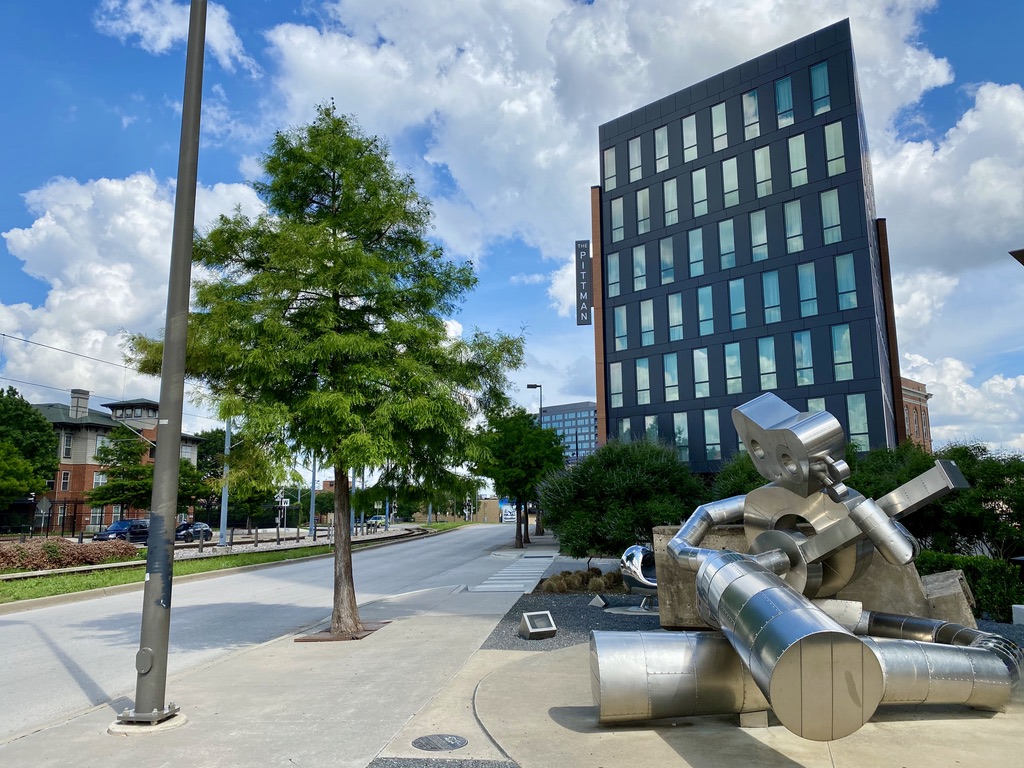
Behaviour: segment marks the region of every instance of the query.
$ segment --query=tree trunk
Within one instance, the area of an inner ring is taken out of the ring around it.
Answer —
[[[524,542],[522,533],[523,529],[523,513],[522,506],[518,500],[516,502],[516,516],[515,548],[524,548]]]
[[[538,536],[544,535],[544,530],[542,522],[542,515],[541,510],[538,505],[536,514],[535,523],[535,529],[534,534]]]
[[[529,532],[529,515],[528,506],[524,505],[522,517],[523,537],[524,546],[531,543]]]
[[[354,586],[351,550],[351,534],[349,506],[349,491],[347,471],[345,467],[335,465],[336,488],[334,498],[334,582],[333,603],[330,633],[334,635],[354,635],[363,629],[359,615]]]

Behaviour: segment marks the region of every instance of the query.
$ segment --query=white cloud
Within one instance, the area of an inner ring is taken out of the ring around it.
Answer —
[[[149,53],[166,54],[172,47],[187,42],[189,22],[189,3],[178,4],[170,0],[104,0],[96,11],[94,22],[100,32],[118,38],[122,43],[137,38],[138,46]],[[206,31],[206,43],[222,68],[233,73],[236,63],[253,77],[261,75],[260,67],[245,51],[244,46],[230,22],[229,12],[221,5],[212,2],[207,8]]]
[[[540,273],[524,274],[526,273],[520,273],[511,276],[510,279],[511,284],[516,285],[534,285],[542,283],[547,280],[547,276]]]
[[[117,365],[106,365],[55,350],[68,350],[117,364],[122,361],[120,345],[123,331],[160,335],[163,329],[174,200],[174,183],[162,183],[150,174],[139,173],[123,179],[101,179],[84,182],[60,177],[25,195],[26,205],[35,219],[30,226],[1,233],[11,254],[23,261],[25,271],[50,285],[44,305],[37,307],[21,304],[0,307],[0,327],[17,330],[18,337],[56,349],[15,342],[5,344],[4,376],[27,382],[45,381],[61,389],[80,387],[111,397],[142,396],[157,398],[158,383],[126,372]],[[197,224],[201,229],[219,213],[230,213],[237,206],[250,215],[261,208],[253,191],[245,185],[218,184],[197,190]],[[58,399],[41,389],[30,398],[37,401]]]
[[[933,440],[938,445],[949,442],[982,440],[997,448],[1024,450],[1024,433],[1021,428],[1024,411],[1024,376],[1010,377],[997,374],[977,384],[971,383],[975,376],[973,368],[966,362],[953,358],[928,359],[919,355],[909,354],[903,356],[901,367],[904,375],[926,384],[930,393],[934,395],[929,404],[929,411]]]

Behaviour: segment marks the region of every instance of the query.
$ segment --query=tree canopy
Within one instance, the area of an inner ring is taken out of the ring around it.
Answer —
[[[522,338],[476,331],[467,338],[449,336],[446,324],[476,280],[471,264],[451,262],[427,236],[431,218],[430,202],[417,193],[412,177],[397,170],[382,139],[365,135],[353,119],[336,114],[332,106],[321,106],[311,124],[277,134],[262,162],[266,180],[254,184],[268,211],[253,219],[240,214],[221,218],[194,242],[194,262],[203,269],[194,283],[196,302],[190,317],[187,374],[203,382],[223,417],[240,417],[240,436],[250,452],[268,457],[262,473],[282,485],[294,451],[314,455],[320,465],[333,467],[338,484],[335,500],[336,551],[335,600],[330,632],[350,635],[361,629],[352,585],[347,473],[352,467],[405,467],[422,478],[463,462],[473,450],[469,422],[485,403],[504,403],[508,370],[522,364]],[[145,372],[158,372],[162,344],[137,335],[130,340],[130,354]]]
[[[611,441],[574,466],[551,477],[541,486],[540,495],[548,523],[559,537],[561,551],[573,557],[589,557],[597,555],[620,555],[629,546],[653,541],[653,528],[658,525],[677,525],[709,498],[704,483],[670,447],[648,440],[628,442]]]
[[[108,433],[106,442],[95,450],[95,460],[104,470],[106,481],[85,493],[86,502],[94,506],[120,505],[125,512],[129,510],[148,510],[152,499],[153,477],[153,464],[142,462],[149,449],[149,444],[127,427],[120,424]]]
[[[0,509],[6,508],[11,501],[36,493],[45,493],[48,480],[53,480],[59,465],[58,449],[59,439],[53,427],[42,414],[26,401],[13,386],[0,391]]]
[[[515,500],[517,510],[517,517],[521,519],[524,506],[538,499],[538,487],[546,475],[565,466],[561,437],[554,430],[541,428],[534,417],[521,408],[514,408],[503,414],[491,415],[487,425],[479,430],[485,454],[474,464],[476,473],[493,481],[496,494]],[[522,519],[517,525],[516,546],[523,546]]]

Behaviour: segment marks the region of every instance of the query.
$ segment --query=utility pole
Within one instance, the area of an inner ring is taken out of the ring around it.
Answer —
[[[224,456],[223,481],[221,495],[219,535],[219,547],[227,547],[226,531],[227,527],[228,499],[228,486],[229,466],[228,462],[229,458],[231,442],[231,418],[225,422]]]
[[[174,517],[176,510],[182,413],[183,408],[187,328],[196,195],[207,4],[206,0],[191,0],[181,129],[161,378],[159,410],[159,445],[155,466],[140,644],[136,657],[137,684],[134,710],[123,710],[118,717],[119,724],[151,725],[172,718],[180,709],[172,703],[165,706],[165,697],[173,567]]]

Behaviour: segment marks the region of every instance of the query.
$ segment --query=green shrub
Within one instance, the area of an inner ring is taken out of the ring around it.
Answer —
[[[0,543],[0,571],[35,571],[132,560],[140,557],[140,550],[130,543],[124,541],[92,542],[80,544],[62,538],[44,539],[35,538],[23,543]]]
[[[952,570],[962,570],[976,601],[974,612],[976,616],[989,618],[994,621],[1007,622],[1012,621],[1012,604],[1024,604],[1024,585],[1016,567],[1005,561],[986,557],[957,555],[924,550],[915,562],[917,569],[922,576]]]
[[[592,576],[587,583],[587,591],[600,593],[606,591],[607,587],[607,584],[604,578],[600,576]]]

